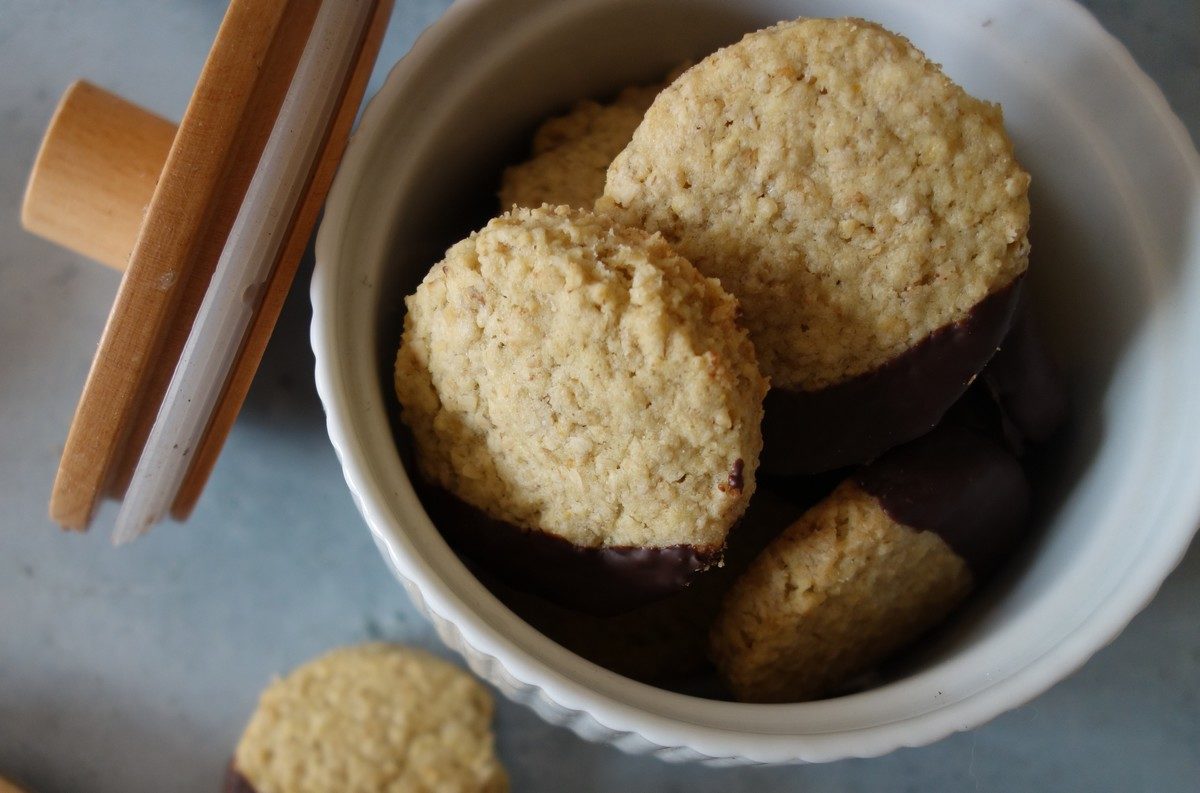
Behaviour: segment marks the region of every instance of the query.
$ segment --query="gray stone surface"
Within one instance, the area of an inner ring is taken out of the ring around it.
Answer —
[[[213,791],[258,691],[271,676],[334,645],[381,636],[438,648],[438,641],[385,569],[352,504],[328,442],[311,378],[306,288],[294,290],[242,415],[196,513],[187,526],[168,525],[121,552],[113,552],[104,533],[62,536],[45,517],[45,500],[74,404],[117,282],[116,275],[21,232],[16,218],[24,179],[57,97],[74,76],[83,75],[173,118],[180,114],[224,8],[217,0],[0,0],[0,440],[0,775],[18,779],[35,791]],[[518,791],[880,791],[1200,791],[1200,631],[1197,627],[1200,547],[1195,547],[1149,608],[1080,672],[1036,701],[971,733],[880,759],[801,768],[712,770],[673,766],[584,742],[506,701],[499,708],[499,745]],[[1194,136],[1200,136],[1200,9],[1195,0],[1093,0],[1089,5],[1163,87]],[[373,85],[446,5],[445,0],[399,0]]]

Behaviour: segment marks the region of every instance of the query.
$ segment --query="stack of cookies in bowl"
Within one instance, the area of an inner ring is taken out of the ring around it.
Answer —
[[[447,252],[409,298],[394,387],[414,443],[422,500],[438,528],[495,594],[537,629],[586,658],[636,679],[747,702],[796,702],[840,694],[946,619],[1003,560],[1023,535],[1031,494],[1020,458],[1049,438],[1066,412],[1061,388],[1040,344],[1022,292],[1029,259],[1029,177],[1016,161],[998,107],[969,96],[905,39],[862,19],[802,19],[761,30],[667,77],[663,85],[629,87],[609,103],[584,102],[538,129],[530,158],[503,173],[500,215]]]

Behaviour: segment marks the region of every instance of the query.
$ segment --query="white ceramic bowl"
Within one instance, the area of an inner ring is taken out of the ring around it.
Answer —
[[[1180,559],[1200,519],[1200,159],[1160,93],[1121,47],[1081,8],[1064,0],[541,0],[461,0],[418,41],[365,111],[333,188],[317,243],[312,340],[328,427],[354,497],[385,557],[416,603],[428,613],[445,642],[463,654],[474,671],[551,721],[630,751],[716,763],[824,761],[928,743],[1021,705],[1073,671],[1124,627]],[[399,336],[402,300],[451,242],[487,218],[500,165],[520,153],[535,122],[579,97],[602,95],[630,82],[654,79],[679,63],[781,18],[846,15],[868,17],[908,36],[970,92],[1002,103],[1020,158],[1034,177],[1033,287],[1043,321],[1072,382],[1075,409],[1072,436],[1041,476],[1043,525],[1030,547],[947,634],[873,690],[832,700],[792,705],[749,705],[698,699],[637,684],[582,660],[532,630],[488,593],[444,544],[417,500],[394,436],[390,365]]]

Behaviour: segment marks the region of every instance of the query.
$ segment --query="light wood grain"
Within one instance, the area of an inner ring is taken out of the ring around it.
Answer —
[[[258,159],[318,7],[318,0],[233,0],[224,18],[151,200],[67,438],[50,501],[50,516],[66,528],[81,530],[87,526],[100,499],[107,491],[119,496],[151,424],[224,241]]]
[[[187,518],[199,497],[246,396],[291,285],[340,161],[382,41],[393,4],[391,0],[380,0],[375,7],[325,142],[315,164],[306,195],[300,204],[259,309],[205,436],[172,506],[172,515],[178,519]]]
[[[184,289],[172,318],[165,325],[159,365],[148,371],[143,406],[134,414],[120,458],[116,462],[107,493],[115,498],[122,498],[151,429],[211,277],[272,129],[321,4],[321,0],[292,0],[262,58],[262,70],[248,100],[242,123],[236,132],[224,180],[210,205],[206,232],[196,242],[194,275]],[[214,51],[221,42],[220,33]],[[203,85],[198,83],[197,95]]]
[[[176,132],[174,124],[84,80],[75,82],[64,94],[46,132],[29,179],[22,206],[21,223],[27,230],[115,269],[124,271]]]
[[[275,119],[321,0],[236,0],[227,13],[180,128],[82,80],[67,92],[47,133],[28,189],[22,218],[29,229],[115,268],[128,268],[73,421],[51,497],[51,516],[66,528],[85,529],[101,497],[122,496],[153,422],[221,250]],[[188,474],[172,506],[172,515],[185,518],[196,502],[247,393],[336,170],[383,37],[392,1],[376,2],[348,79],[258,312]]]

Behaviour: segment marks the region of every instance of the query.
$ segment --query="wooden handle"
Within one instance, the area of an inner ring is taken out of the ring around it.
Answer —
[[[84,80],[76,81],[64,94],[45,134],[26,189],[20,218],[26,230],[123,272],[176,133],[174,124]]]

